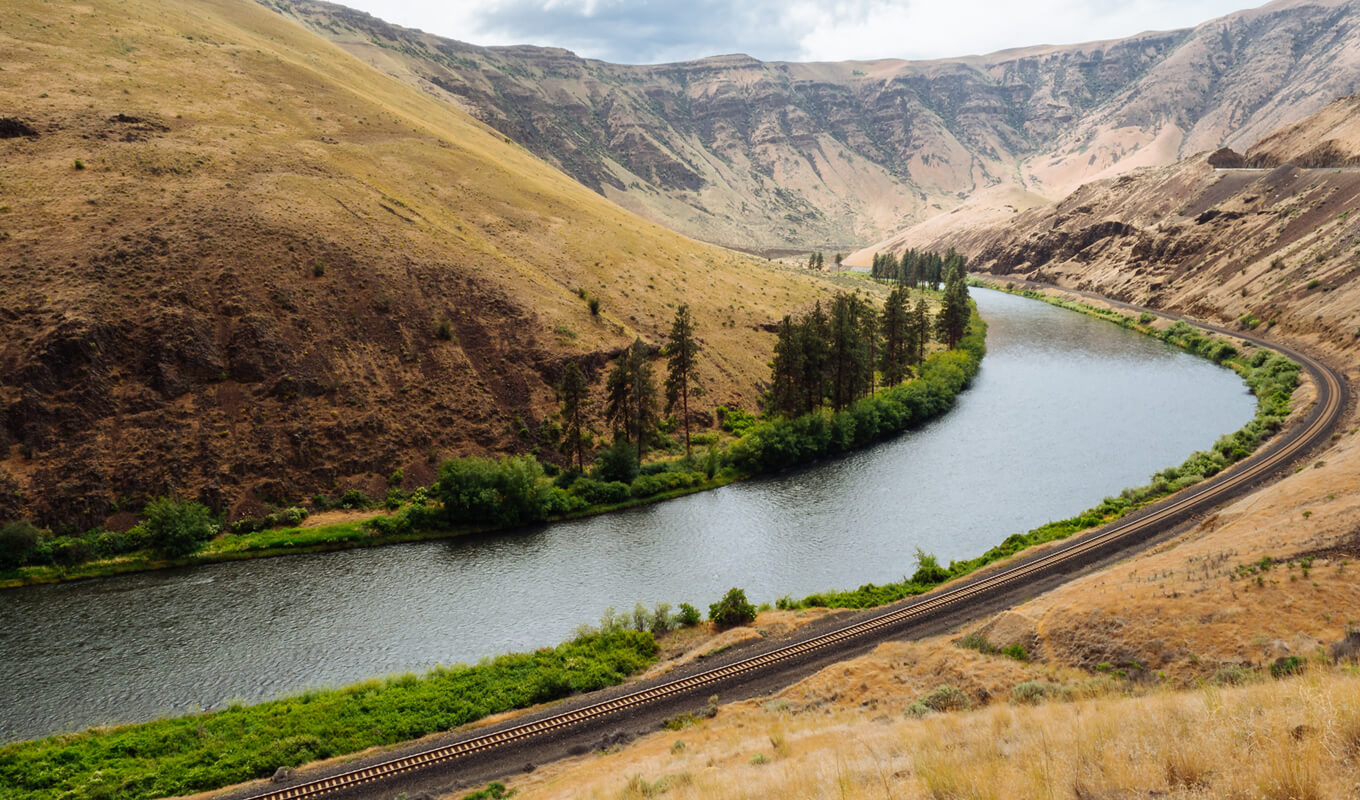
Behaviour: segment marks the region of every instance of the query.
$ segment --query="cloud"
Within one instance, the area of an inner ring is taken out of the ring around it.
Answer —
[[[564,47],[586,57],[622,63],[658,63],[740,52],[765,60],[834,60],[888,58],[935,58],[967,55],[1037,44],[1061,44],[1128,36],[1145,30],[1188,27],[1235,10],[1243,0],[975,0],[761,0],[521,0],[341,0],[395,23],[482,45],[523,44]]]

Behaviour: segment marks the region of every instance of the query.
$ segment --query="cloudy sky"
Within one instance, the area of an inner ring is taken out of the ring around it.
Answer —
[[[1250,0],[813,0],[337,0],[394,23],[481,45],[528,44],[565,47],[583,56],[621,63],[658,63],[740,52],[765,60],[837,60],[888,57],[919,59],[987,53],[1006,48],[1038,44],[1061,44],[1128,36],[1142,31],[1190,26],[1259,3]]]

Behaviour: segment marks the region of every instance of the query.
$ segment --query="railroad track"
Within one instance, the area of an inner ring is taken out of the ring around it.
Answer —
[[[1317,386],[1318,399],[1302,424],[1286,432],[1256,454],[1214,478],[1153,505],[1134,516],[1082,536],[1057,549],[998,572],[925,595],[911,603],[833,631],[771,651],[589,705],[449,744],[300,784],[253,795],[248,800],[302,800],[357,789],[499,748],[610,718],[681,695],[695,693],[834,647],[855,642],[909,622],[920,621],[1062,570],[1080,568],[1190,520],[1210,508],[1276,474],[1283,467],[1324,440],[1339,419],[1346,405],[1346,388],[1336,373],[1312,357],[1253,337],[1203,324],[1200,326],[1282,352],[1302,365]]]

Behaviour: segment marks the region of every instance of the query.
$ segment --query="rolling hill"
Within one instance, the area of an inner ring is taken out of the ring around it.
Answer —
[[[703,374],[711,402],[753,406],[773,338],[760,327],[824,292],[825,284],[738,254],[694,242],[623,211],[460,110],[391,79],[268,8],[243,0],[137,0],[70,5],[21,0],[7,5],[0,39],[0,245],[0,518],[27,515],[44,524],[83,528],[126,517],[148,497],[176,491],[236,513],[348,487],[381,494],[388,474],[403,467],[408,482],[428,480],[433,459],[458,454],[531,450],[565,360],[582,360],[590,377],[635,336],[658,345],[678,303],[691,302],[705,348]]]

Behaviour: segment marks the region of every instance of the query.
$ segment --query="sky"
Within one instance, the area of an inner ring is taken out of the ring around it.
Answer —
[[[566,48],[584,57],[629,64],[665,63],[740,52],[764,60],[812,61],[887,58],[923,59],[988,53],[1007,48],[1041,44],[1064,44],[1129,36],[1144,31],[1188,27],[1258,3],[1251,0],[637,0],[338,0],[341,4],[363,10],[389,22],[480,45],[531,44]]]

